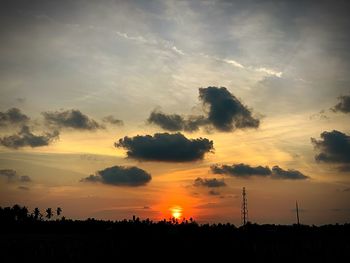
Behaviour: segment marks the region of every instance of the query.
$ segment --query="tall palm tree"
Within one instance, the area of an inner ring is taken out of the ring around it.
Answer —
[[[52,208],[47,208],[46,211],[46,216],[48,219],[52,219],[51,218],[53,215]]]

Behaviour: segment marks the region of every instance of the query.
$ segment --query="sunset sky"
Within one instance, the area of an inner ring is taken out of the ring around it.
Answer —
[[[350,221],[350,18],[348,1],[161,1],[82,1],[26,1],[0,1],[0,206],[24,205],[30,208],[62,207],[64,216],[76,219],[93,218],[118,220],[135,216],[157,220],[170,217],[193,218],[201,223],[228,222],[241,225],[241,190],[246,187],[248,199],[249,220],[258,223],[292,224],[296,222],[295,201],[299,203],[301,222],[307,224],[343,223]]]

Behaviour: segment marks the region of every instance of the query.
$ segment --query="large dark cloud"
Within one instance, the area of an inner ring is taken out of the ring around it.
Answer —
[[[157,133],[153,136],[149,135],[143,135],[145,136],[138,135],[134,137],[125,137],[120,139],[115,145],[117,147],[121,147],[127,150],[128,157],[140,160],[151,161],[183,162],[196,161],[204,158],[205,153],[207,153],[213,150],[213,142],[205,138],[192,139],[188,139],[180,133],[173,134],[165,133]]]
[[[331,109],[335,112],[340,112],[338,111],[345,113],[350,113],[350,96],[341,96],[337,99],[339,100],[338,104],[337,104]]]
[[[227,185],[226,184],[223,180],[219,180],[215,178],[209,179],[204,179],[200,177],[197,177],[194,182],[194,186],[198,187],[203,186],[211,188],[223,187]]]
[[[153,111],[148,119],[148,122],[151,123],[155,124],[161,127],[162,129],[170,131],[180,131],[182,130],[191,132],[196,131],[200,128],[199,127],[208,123],[206,118],[203,116],[189,116],[187,119],[177,114],[165,114],[159,111]]]
[[[47,123],[55,126],[61,128],[70,128],[82,130],[94,130],[104,128],[103,126],[94,120],[85,115],[81,112],[78,110],[73,109],[71,110],[60,111],[48,112],[44,112],[42,113]]]
[[[211,171],[215,174],[223,174],[235,177],[244,178],[250,178],[253,176],[264,177],[268,177],[274,179],[282,179],[299,180],[308,179],[309,177],[303,174],[299,171],[292,169],[284,170],[278,166],[274,166],[271,170],[268,166],[262,167],[264,166],[259,166],[253,167],[247,164],[239,163],[241,164],[225,165],[215,165],[211,166]]]
[[[300,171],[292,169],[285,170],[281,168],[278,166],[274,166],[272,169],[272,178],[275,179],[289,179],[294,180],[305,179],[309,178],[309,177],[301,173]]]
[[[337,130],[334,130],[330,132],[324,131],[320,136],[322,140],[316,140],[315,138],[311,138],[311,141],[315,148],[319,153],[315,157],[316,161],[330,163],[337,163],[343,165],[339,169],[340,171],[347,172],[349,171],[350,161],[350,136]]]
[[[60,133],[56,130],[50,133],[45,133],[41,135],[36,135],[32,133],[29,127],[30,126],[23,125],[19,133],[13,135],[7,136],[0,138],[0,144],[6,147],[15,149],[27,146],[34,147],[46,146],[58,139]]]
[[[114,117],[115,116],[110,115],[108,116],[107,116],[103,118],[103,122],[109,123],[115,125],[120,126],[124,125],[123,121]]]
[[[207,105],[209,109],[208,115],[208,119],[213,126],[218,130],[223,131],[231,131],[235,129],[246,128],[258,128],[260,121],[252,116],[252,112],[245,106],[232,94],[224,87],[219,88],[217,87],[209,87],[207,88],[199,88],[199,97],[205,105]]]
[[[236,129],[251,128],[255,128],[259,127],[260,121],[252,116],[252,112],[245,106],[232,94],[224,87],[220,88],[216,87],[199,88],[199,98],[207,109],[206,117],[202,115],[196,116],[191,115],[186,117],[176,114],[165,114],[159,111],[153,111],[148,119],[148,122],[160,126],[162,129],[170,131],[187,131],[191,132],[196,131],[202,126],[209,127],[213,127],[220,131],[228,132]]]
[[[224,165],[218,166],[220,165],[215,165],[211,166],[211,169],[214,174],[225,174],[238,177],[262,176],[267,176],[271,175],[271,171],[269,167],[265,167],[261,166],[253,167],[252,166],[241,163],[239,164],[228,165]]]
[[[16,108],[13,108],[9,109],[5,112],[0,112],[0,126],[5,126],[15,124],[24,124],[30,120],[30,118],[26,115],[22,113],[20,109]]]
[[[146,185],[152,178],[150,174],[143,170],[137,167],[113,166],[97,172],[96,175],[91,175],[81,180],[83,182],[90,182],[94,183],[99,182],[106,184],[118,186],[129,186],[133,187]]]

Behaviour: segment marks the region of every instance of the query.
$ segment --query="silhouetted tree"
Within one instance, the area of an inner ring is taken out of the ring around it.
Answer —
[[[48,219],[52,219],[51,218],[53,215],[52,209],[51,208],[47,208],[46,211],[46,216]]]
[[[42,216],[42,214],[40,212],[39,208],[36,207],[33,211],[34,219],[37,220],[41,220]]]
[[[12,212],[9,212],[12,214],[12,218],[16,221],[24,221],[28,219],[28,209],[24,206],[22,207],[17,204],[15,204],[12,208]]]
[[[63,210],[59,207],[57,207],[56,212],[57,217],[59,217],[61,215],[62,211]]]

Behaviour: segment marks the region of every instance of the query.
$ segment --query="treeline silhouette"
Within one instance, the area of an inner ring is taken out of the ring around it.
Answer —
[[[336,262],[348,257],[350,249],[350,224],[317,226],[297,225],[261,225],[249,223],[244,226],[237,227],[232,224],[199,224],[193,220],[180,220],[172,219],[155,222],[148,219],[142,220],[134,216],[133,219],[117,221],[89,219],[85,220],[71,220],[61,216],[62,209],[46,209],[44,217],[37,207],[31,212],[24,206],[16,205],[12,207],[0,208],[0,246],[2,262],[20,262],[24,261],[49,262],[99,262],[110,261],[123,262],[138,259],[156,261],[192,261],[197,262],[201,260],[218,262],[223,260],[234,262],[245,260],[251,262],[302,262],[306,261],[329,262]]]

